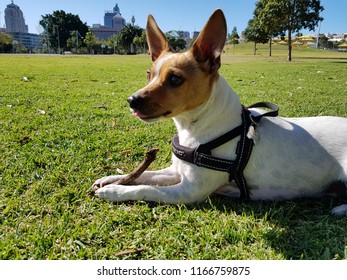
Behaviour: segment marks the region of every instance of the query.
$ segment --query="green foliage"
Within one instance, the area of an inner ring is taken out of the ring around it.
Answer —
[[[260,27],[259,23],[258,23],[256,18],[252,18],[254,19],[249,20],[248,25],[243,33],[244,38],[248,41],[254,42],[257,43],[263,43],[263,44],[268,42],[269,38],[270,37],[268,33]]]
[[[136,46],[137,52],[138,53],[146,53],[148,49],[147,42],[146,32],[144,30],[141,35],[142,36],[135,36],[133,40],[133,44]]]
[[[84,41],[83,38],[79,32],[75,30],[71,32],[71,37],[67,40],[66,44],[68,49],[73,50],[74,48],[75,52],[75,53],[79,53],[79,51],[78,49],[82,47],[84,45]]]
[[[237,27],[233,27],[231,34],[230,34],[228,39],[229,43],[235,45],[235,44],[239,44],[239,38],[240,38],[237,31]]]
[[[81,21],[78,15],[74,15],[66,12],[62,10],[58,10],[50,14],[43,15],[40,21],[40,25],[43,27],[45,35],[44,38],[45,42],[52,48],[58,50],[58,47],[64,50],[72,48],[71,43],[68,47],[68,39],[73,40],[72,37],[71,32],[75,32],[77,31],[80,33],[81,37],[85,37],[88,30],[87,24]],[[59,39],[60,46],[58,46],[58,37]],[[77,45],[75,43],[74,47]]]
[[[179,34],[175,31],[170,31],[165,34],[165,35],[168,41],[170,46],[172,49],[173,50],[177,52],[186,49],[186,41],[182,38],[180,38],[180,34]]]
[[[9,34],[2,32],[0,32],[0,53],[7,53],[11,51],[12,47],[12,45],[13,37]]]
[[[253,202],[241,203],[237,200],[213,196],[201,204],[189,206],[177,205],[165,205],[143,202],[109,203],[96,198],[89,193],[91,185],[96,179],[119,171],[128,172],[138,165],[147,149],[157,147],[161,150],[151,169],[165,168],[170,164],[171,154],[170,141],[176,129],[170,120],[150,125],[131,117],[126,98],[146,84],[146,71],[151,64],[149,56],[23,56],[7,55],[1,57],[0,78],[0,210],[0,259],[341,259],[345,257],[347,219],[329,215],[329,210],[340,202],[336,200],[301,200],[285,202]],[[260,48],[257,56],[250,55],[252,51],[247,44],[239,44],[240,55],[223,54],[221,73],[240,96],[243,104],[251,104],[257,101],[271,101],[280,106],[280,116],[338,115],[347,117],[345,63],[347,59],[346,54],[331,53],[317,50],[301,49],[296,50],[297,60],[291,64],[285,63],[285,48],[274,47],[275,55],[271,60],[261,54],[266,52]]]
[[[242,34],[243,34],[244,39],[245,38],[247,42],[254,42],[254,55],[256,55],[256,45],[259,43],[263,43],[263,44],[268,42],[270,38],[269,34],[262,29],[258,23],[256,18],[252,18],[254,19],[249,20],[248,25]]]
[[[90,30],[86,33],[86,35],[84,41],[84,42],[87,46],[90,54],[91,52],[91,51],[95,45],[96,45],[98,40],[97,39],[94,33],[94,31]]]
[[[292,48],[291,43],[291,37],[293,32],[298,32],[303,29],[314,30],[318,23],[323,19],[320,14],[325,8],[320,4],[320,0],[260,0],[258,4],[256,4],[256,9],[259,8],[257,17],[262,28],[271,34],[278,33],[283,33],[286,31],[288,34],[288,60],[291,61],[292,57],[291,52]]]
[[[133,44],[135,36],[136,37],[141,37],[143,32],[143,29],[138,26],[135,26],[131,24],[126,24],[120,31],[117,35],[117,39],[118,45],[122,46],[126,53],[136,53],[136,50],[132,50],[131,47]]]

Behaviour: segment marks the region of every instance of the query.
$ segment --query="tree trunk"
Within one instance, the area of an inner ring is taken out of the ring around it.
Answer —
[[[291,29],[288,29],[288,59],[286,60],[291,61],[292,61],[292,38],[291,34],[292,36],[291,31],[292,33]]]
[[[254,48],[253,52],[255,56],[256,54],[257,47],[256,49],[256,47],[257,43],[255,41],[254,43]]]
[[[269,42],[269,57],[273,56],[272,55],[272,37],[270,37]]]

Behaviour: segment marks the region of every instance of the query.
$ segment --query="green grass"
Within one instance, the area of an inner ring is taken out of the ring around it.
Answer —
[[[146,56],[53,56],[1,55],[0,75],[0,259],[342,259],[346,258],[347,234],[347,218],[330,216],[328,210],[342,202],[336,199],[318,200],[301,200],[285,202],[253,202],[241,203],[236,200],[213,196],[204,203],[193,206],[172,206],[143,202],[109,203],[93,197],[89,192],[92,182],[99,177],[117,173],[117,168],[129,173],[142,159],[147,148],[157,147],[161,150],[151,168],[162,168],[170,165],[171,151],[170,142],[175,130],[171,121],[148,125],[130,116],[126,98],[146,83],[146,71],[150,65],[150,58]],[[284,49],[274,50],[274,57],[268,59],[266,50],[259,49],[259,55],[253,56],[250,48],[239,46],[235,51],[224,55],[221,73],[240,96],[245,105],[260,101],[270,101],[279,105],[281,116],[339,115],[347,117],[347,80],[346,75],[347,55],[310,50],[294,50],[294,62],[286,63]],[[22,80],[23,75],[29,79],[27,83]],[[121,254],[130,248],[134,252]]]

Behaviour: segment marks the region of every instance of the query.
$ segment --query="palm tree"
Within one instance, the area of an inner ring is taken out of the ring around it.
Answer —
[[[138,26],[134,26],[131,24],[126,24],[120,31],[117,36],[117,41],[121,44],[124,49],[128,54],[135,53],[136,53],[136,50],[132,50],[132,46],[134,47],[133,41],[136,36],[141,37],[143,30],[143,29]]]

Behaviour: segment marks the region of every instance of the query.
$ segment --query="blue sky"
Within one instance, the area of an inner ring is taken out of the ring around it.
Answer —
[[[135,24],[145,28],[146,22],[146,18],[149,13],[153,14],[162,30],[166,32],[170,30],[199,31],[203,26],[211,13],[217,8],[222,8],[226,16],[228,25],[229,33],[235,25],[239,33],[243,31],[247,25],[248,20],[252,18],[252,14],[256,0],[195,0],[193,1],[183,0],[78,0],[14,0],[14,3],[22,9],[27,24],[31,33],[38,33],[43,30],[39,26],[39,22],[41,15],[50,14],[54,11],[60,9],[73,14],[78,14],[82,21],[90,25],[97,23],[103,24],[103,16],[105,10],[112,10],[117,2],[124,18],[129,22],[133,14],[136,19]],[[320,0],[325,9],[323,13],[324,20],[321,25],[320,33],[336,33],[340,34],[347,31],[346,10],[347,12],[347,0]],[[1,18],[0,23],[1,27],[5,24],[4,15],[4,10],[11,0],[0,0],[0,6]],[[308,34],[312,32],[307,31],[302,33]]]

